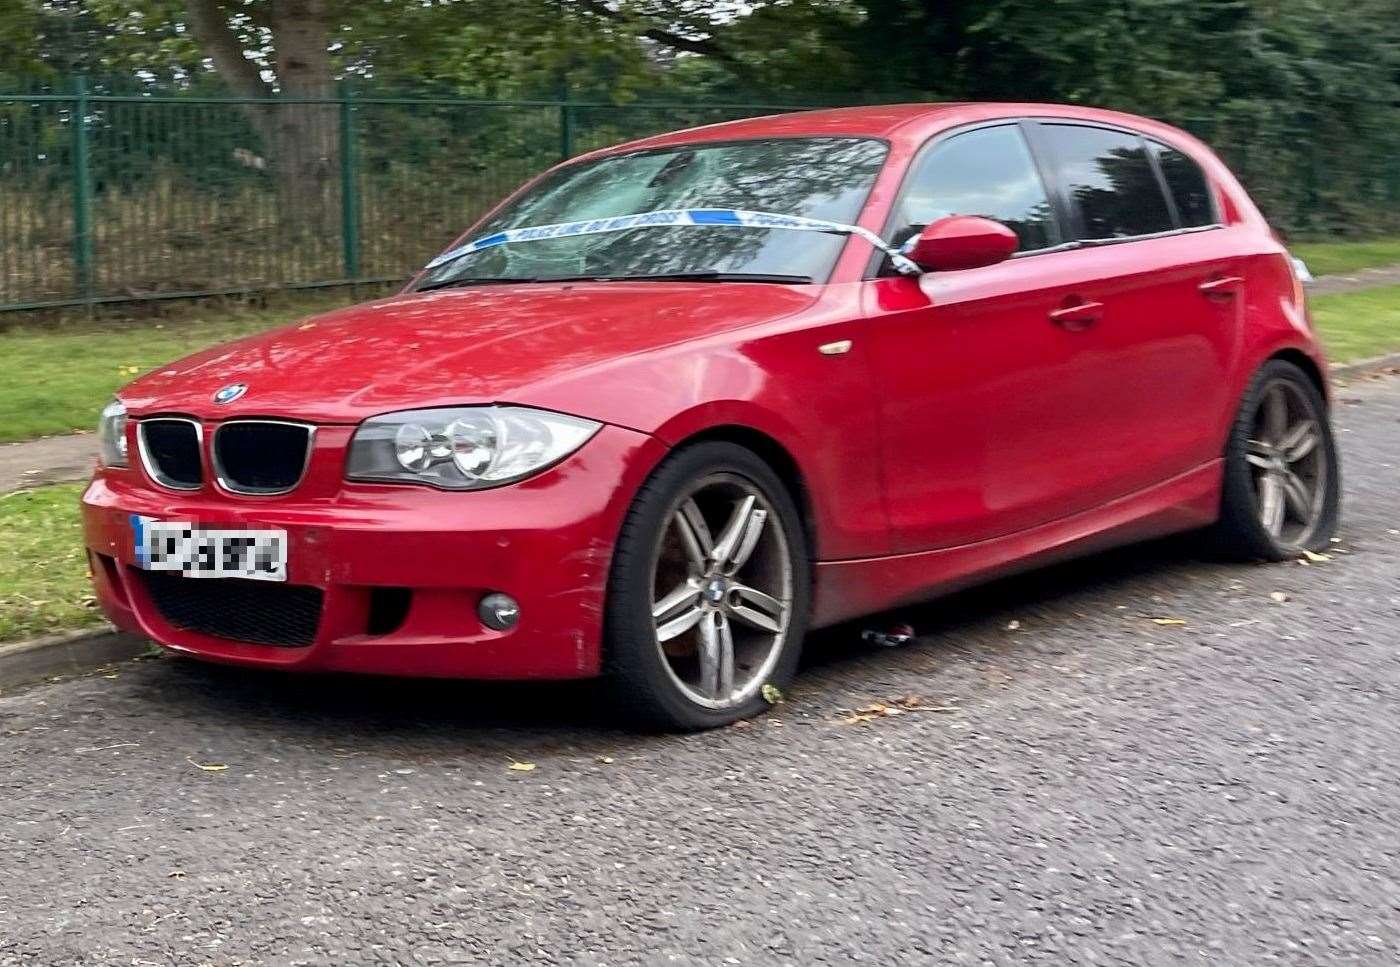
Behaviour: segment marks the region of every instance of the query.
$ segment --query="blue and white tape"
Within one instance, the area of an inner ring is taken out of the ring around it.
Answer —
[[[431,270],[471,254],[506,244],[581,236],[653,227],[752,228],[817,232],[858,236],[889,256],[894,267],[901,273],[915,275],[922,272],[915,263],[872,231],[859,226],[789,215],[728,209],[695,208],[663,210],[604,218],[511,229],[491,234],[446,251],[429,262],[426,268]]]

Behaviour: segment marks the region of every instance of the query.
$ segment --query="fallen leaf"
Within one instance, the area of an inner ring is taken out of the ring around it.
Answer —
[[[897,716],[914,712],[952,713],[958,711],[957,707],[925,705],[922,696],[910,694],[885,702],[875,702],[843,713],[841,721],[847,724],[861,724],[879,719]]]
[[[225,771],[230,767],[225,764],[202,764],[187,756],[187,762],[204,772],[220,772]]]
[[[1174,618],[1152,618],[1154,624],[1165,626],[1183,626],[1187,624],[1186,620]]]
[[[784,699],[782,691],[777,687],[769,683],[765,683],[762,688],[762,697],[771,705],[776,705],[782,703]]]
[[[881,703],[873,703],[857,709],[843,719],[848,724],[859,724],[894,715],[902,714],[903,710]]]
[[[1279,591],[1270,592],[1270,599],[1277,603],[1284,603],[1288,601],[1289,597],[1285,592]]]
[[[529,762],[513,761],[508,767],[509,771],[527,772],[532,771],[536,768],[536,764]]]
[[[1322,563],[1334,560],[1331,556],[1314,552],[1310,550],[1304,550],[1303,554],[1307,562],[1316,563]]]
[[[597,761],[604,764],[611,764],[615,762],[614,757],[604,755],[597,757]]]
[[[131,747],[138,747],[140,743],[132,742],[123,742],[99,747],[87,747],[75,749],[74,753],[84,753],[106,751],[120,748]]]

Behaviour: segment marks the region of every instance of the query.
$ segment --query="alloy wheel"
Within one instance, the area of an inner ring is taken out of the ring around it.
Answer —
[[[652,621],[654,638],[668,672],[690,701],[709,708],[726,708],[745,703],[763,685],[777,662],[790,624],[793,590],[793,564],[782,524],[773,505],[753,483],[735,474],[721,473],[699,480],[674,504],[659,540],[653,568]]]
[[[1245,456],[1251,470],[1259,523],[1272,539],[1282,545],[1294,547],[1306,545],[1323,518],[1328,481],[1328,466],[1318,414],[1301,388],[1292,381],[1278,379],[1266,384],[1261,394]]]

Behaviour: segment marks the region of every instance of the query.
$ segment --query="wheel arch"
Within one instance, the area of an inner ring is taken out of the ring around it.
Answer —
[[[1232,391],[1232,402],[1217,425],[1218,453],[1225,454],[1234,423],[1251,387],[1263,368],[1273,361],[1287,362],[1301,370],[1318,392],[1326,409],[1330,410],[1331,391],[1324,363],[1314,350],[1291,341],[1271,345],[1260,350],[1257,354],[1251,353],[1238,369],[1232,371],[1239,382]]]
[[[677,441],[673,449],[677,450],[703,442],[720,441],[741,446],[753,452],[772,468],[786,488],[798,510],[810,558],[817,561],[820,534],[810,488],[801,467],[788,448],[772,436],[756,428],[740,424],[721,424],[697,431]]]
[[[1293,364],[1304,372],[1317,390],[1325,405],[1330,406],[1330,391],[1328,379],[1316,360],[1311,356],[1299,349],[1293,348],[1285,348],[1275,352],[1260,364],[1261,367],[1274,360],[1280,360]]]

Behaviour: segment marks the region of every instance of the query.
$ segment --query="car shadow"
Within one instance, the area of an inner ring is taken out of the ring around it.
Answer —
[[[554,741],[571,746],[645,744],[650,740],[611,716],[603,692],[592,682],[490,682],[288,673],[208,664],[192,660],[166,658],[149,664],[142,676],[143,699],[169,709],[174,716],[229,728],[255,728],[337,746],[360,746],[367,741],[410,758],[444,742],[470,747],[495,732],[510,733],[534,755],[546,754]],[[1030,571],[921,604],[819,631],[808,637],[794,705],[826,706],[834,692],[856,688],[872,666],[900,666],[913,650],[923,654],[944,652],[959,639],[959,629],[1002,619],[1067,598],[1089,597],[1190,567],[1200,559],[1189,539],[1169,538]],[[882,649],[861,640],[863,628],[887,628],[896,623],[912,624],[920,640],[905,649]]]
[[[150,686],[160,691],[160,700],[194,704],[232,720],[279,718],[314,721],[369,731],[467,726],[478,730],[498,727],[547,729],[584,726],[605,729],[610,727],[597,689],[589,682],[500,682],[337,674],[303,674],[211,664],[167,655],[160,661]]]
[[[1031,610],[1065,600],[1100,595],[1149,579],[1216,563],[1202,552],[1200,535],[1179,534],[1028,570],[976,585],[931,600],[822,629],[809,635],[804,646],[803,671],[826,670],[881,654],[898,655],[903,649],[887,649],[864,641],[861,634],[867,629],[885,631],[906,624],[914,630],[919,646],[938,645],[969,625],[1016,619]]]

